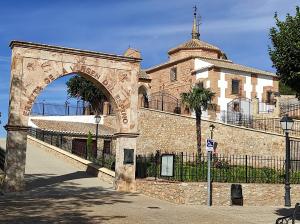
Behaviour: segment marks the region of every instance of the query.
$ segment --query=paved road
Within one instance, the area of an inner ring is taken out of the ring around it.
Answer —
[[[144,196],[139,194],[119,193],[113,190],[111,185],[100,181],[97,178],[89,176],[84,172],[77,169],[71,165],[32,145],[28,145],[27,157],[26,174],[27,190],[21,194],[0,196],[0,223],[78,223],[178,223],[223,223],[242,224],[274,223],[278,213],[284,214],[284,210],[273,207],[216,207],[177,205]],[[4,146],[4,142],[0,140],[0,146]]]

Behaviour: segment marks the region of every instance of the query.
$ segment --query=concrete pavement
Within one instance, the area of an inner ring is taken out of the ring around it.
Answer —
[[[274,223],[278,215],[283,215],[290,211],[281,208],[269,207],[215,207],[180,205],[176,205],[163,201],[151,198],[135,193],[122,193],[114,191],[111,185],[103,182],[94,177],[88,176],[85,172],[80,170],[33,145],[28,145],[26,171],[26,176],[27,190],[23,193],[0,196],[0,223],[213,223],[230,223],[234,224],[243,223],[247,224],[270,223]],[[3,141],[0,141],[0,148],[5,145]]]

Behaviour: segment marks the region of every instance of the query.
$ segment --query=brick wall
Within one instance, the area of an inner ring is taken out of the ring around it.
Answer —
[[[180,96],[180,93],[188,91],[193,83],[195,83],[195,76],[191,74],[191,73],[194,68],[194,59],[190,59],[176,64],[169,65],[162,69],[147,73],[151,76],[152,80],[152,81],[150,85],[151,87],[150,91],[152,93],[160,91],[163,89],[170,94],[178,98],[179,100]],[[170,78],[170,69],[173,67],[177,67],[177,81],[171,81]],[[163,85],[164,83],[164,87],[162,87]]]
[[[140,135],[137,140],[137,147],[138,153],[152,153],[159,149],[163,151],[179,152],[183,151],[192,152],[196,152],[196,136],[195,119],[188,116],[178,115],[165,112],[146,109],[140,109],[138,114],[139,124],[139,131]],[[209,125],[213,123],[216,127],[214,133],[214,138],[218,143],[217,152],[221,154],[251,155],[270,156],[285,156],[285,139],[282,135],[249,129],[207,120],[202,120],[202,150],[205,150],[204,143],[205,139],[210,136]]]
[[[191,182],[187,183],[143,180],[139,180],[135,183],[138,191],[148,196],[164,200],[178,204],[196,204],[207,205],[207,183],[203,182]],[[284,206],[284,184],[242,184],[243,198],[244,206]],[[212,183],[212,203],[219,206],[230,205],[230,195],[231,183]],[[292,205],[300,201],[300,185],[291,185],[291,193]]]

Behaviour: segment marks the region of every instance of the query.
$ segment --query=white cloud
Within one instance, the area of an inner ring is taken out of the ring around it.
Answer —
[[[54,93],[61,92],[66,92],[67,88],[66,85],[57,85],[51,86],[52,85],[48,86],[44,89],[43,93],[52,93],[56,92]]]

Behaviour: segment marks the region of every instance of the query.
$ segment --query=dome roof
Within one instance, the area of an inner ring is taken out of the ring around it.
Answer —
[[[221,52],[221,50],[217,47],[215,46],[198,39],[192,39],[176,47],[169,50],[168,53],[171,54],[176,52],[180,50],[190,50],[197,49],[212,50]]]

